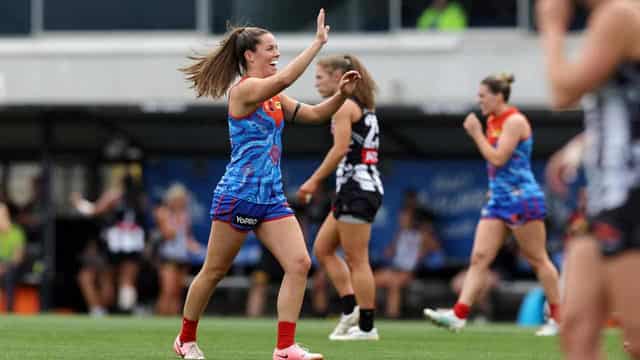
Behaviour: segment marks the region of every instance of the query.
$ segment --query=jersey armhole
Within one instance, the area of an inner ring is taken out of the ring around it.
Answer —
[[[254,114],[254,113],[258,111],[258,110],[262,104],[256,107],[256,109],[248,113],[241,116],[239,116],[232,114],[230,108],[229,103],[231,95],[232,90],[234,90],[238,85],[250,77],[246,76],[243,76],[240,80],[231,86],[227,93],[227,99],[228,105],[227,103],[228,113],[229,117],[235,120],[243,120]]]

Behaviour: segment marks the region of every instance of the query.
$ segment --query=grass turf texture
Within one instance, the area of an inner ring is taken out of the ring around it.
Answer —
[[[455,334],[433,327],[425,321],[380,321],[376,323],[382,339],[377,342],[329,342],[326,337],[335,324],[335,319],[325,320],[304,320],[298,323],[297,339],[313,351],[323,353],[326,359],[386,359],[455,360],[464,359],[562,359],[557,338],[540,338],[533,336],[534,329],[520,328],[510,325],[483,325],[467,327],[462,333]],[[111,317],[96,319],[83,316],[46,316],[23,317],[0,315],[0,359],[177,359],[172,350],[172,343],[179,329],[180,318],[155,318]],[[200,323],[198,335],[199,343],[208,359],[270,359],[275,341],[275,319],[252,320],[241,318],[218,318],[206,317]],[[626,359],[621,347],[618,331],[607,331],[604,344],[609,359]]]

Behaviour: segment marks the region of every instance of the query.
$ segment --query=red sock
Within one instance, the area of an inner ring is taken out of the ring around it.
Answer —
[[[559,308],[558,304],[549,304],[550,316],[551,318],[557,322],[559,322]]]
[[[453,310],[455,315],[460,319],[465,319],[469,316],[470,309],[469,305],[459,302],[457,302],[454,306]]]
[[[183,318],[182,326],[179,338],[182,343],[191,342],[196,341],[196,335],[198,320],[190,320],[186,318]]]
[[[281,321],[282,322],[278,322],[277,347],[277,349],[284,349],[289,347],[294,344],[295,339],[295,335],[296,323],[289,322],[285,322]]]

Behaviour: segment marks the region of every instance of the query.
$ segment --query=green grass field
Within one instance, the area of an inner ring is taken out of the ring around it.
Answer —
[[[556,338],[535,338],[533,330],[509,325],[493,325],[471,326],[459,334],[452,334],[420,321],[379,321],[377,325],[382,339],[378,342],[343,343],[329,342],[327,336],[334,324],[334,320],[304,320],[299,323],[297,340],[317,352],[322,352],[326,359],[354,359],[361,360],[386,359],[456,360],[465,359],[562,359]],[[82,316],[48,316],[20,317],[0,315],[0,359],[175,359],[172,349],[172,343],[181,323],[179,319],[107,317],[100,320]],[[241,318],[206,318],[201,321],[198,334],[201,347],[209,359],[270,359],[275,337],[275,320],[249,320]],[[609,359],[626,359],[621,349],[618,333],[610,330],[606,336],[606,348]]]

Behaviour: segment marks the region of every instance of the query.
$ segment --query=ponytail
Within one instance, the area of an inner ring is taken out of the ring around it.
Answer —
[[[243,73],[247,68],[244,54],[246,50],[256,51],[256,46],[260,41],[259,37],[269,31],[260,28],[250,27],[232,27],[221,41],[217,48],[208,54],[204,55],[200,55],[196,54],[188,57],[195,62],[188,66],[178,69],[186,74],[186,79],[193,84],[191,88],[195,89],[198,97],[207,96],[214,98],[223,97],[235,79]]]
[[[377,86],[371,75],[358,58],[353,55],[347,54],[342,56],[337,56],[337,55],[325,57],[319,60],[317,64],[332,72],[338,70],[340,70],[342,74],[352,70],[359,71],[361,78],[358,83],[354,92],[354,96],[368,109],[375,109],[375,94],[377,91]]]

